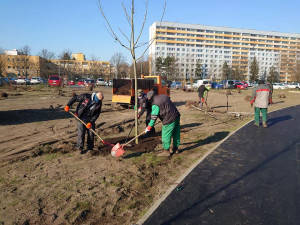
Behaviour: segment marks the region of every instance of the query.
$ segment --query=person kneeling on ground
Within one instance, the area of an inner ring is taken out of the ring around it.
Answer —
[[[146,127],[147,127],[151,119],[151,112],[152,106],[151,102],[147,99],[147,94],[144,93],[142,89],[139,89],[138,92],[138,118],[140,118],[146,110]],[[145,135],[146,137],[155,134],[155,130],[154,125],[150,131],[151,132],[146,133]]]
[[[77,125],[78,135],[77,142],[77,149],[82,153],[84,152],[83,149],[84,148],[85,134],[87,131],[87,150],[93,150],[94,146],[94,134],[90,129],[96,130],[95,129],[95,122],[99,116],[101,111],[102,103],[103,98],[104,100],[104,96],[102,92],[97,92],[99,93],[94,93],[90,94],[86,93],[79,95],[77,95],[70,99],[70,100],[65,108],[65,112],[69,112],[69,108],[76,102],[79,102],[78,106],[77,106],[75,115],[84,122],[86,123],[86,126],[78,120]]]
[[[155,95],[153,91],[148,91],[147,96],[148,100],[152,103],[151,119],[148,125],[145,130],[146,133],[150,131],[154,125],[158,117],[162,122],[163,126],[162,127],[162,143],[164,151],[157,156],[170,156],[173,152],[178,153],[178,148],[180,144],[180,114],[175,106],[168,96],[164,95]],[[173,137],[173,148],[170,150],[171,140]]]
[[[256,88],[254,88],[250,102],[251,106],[252,107],[254,103],[255,109],[254,107],[255,115],[255,121],[254,125],[257,126],[259,126],[260,118],[260,112],[262,112],[262,117],[263,127],[267,128],[265,127],[267,127],[266,121],[267,123],[267,108],[270,102],[270,104],[272,104],[271,91],[269,87],[265,85],[265,81],[263,80],[259,80],[258,85]]]

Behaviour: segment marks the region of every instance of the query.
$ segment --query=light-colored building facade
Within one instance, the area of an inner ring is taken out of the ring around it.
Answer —
[[[86,60],[85,55],[82,53],[73,53],[72,55],[72,59],[70,60],[66,60],[56,59],[50,60],[51,62],[57,66],[60,71],[57,72],[63,73],[63,71],[67,71],[74,74],[77,74],[89,76],[102,76],[109,77],[110,73],[110,61],[106,61]]]
[[[197,63],[201,64],[205,76],[212,78],[221,79],[222,67],[225,62],[233,68],[237,67],[243,72],[245,80],[248,80],[250,76],[250,66],[255,56],[259,65],[259,76],[262,77],[269,73],[271,67],[274,66],[276,70],[280,75],[280,80],[286,82],[291,81],[296,63],[297,57],[300,58],[300,34],[265,31],[261,31],[246,29],[187,24],[167,22],[156,22],[150,26],[149,35],[150,42],[155,37],[157,38],[151,45],[149,49],[150,67],[152,75],[155,73],[155,59],[158,57],[174,56],[177,60],[179,77],[184,78],[194,77]]]
[[[41,75],[41,68],[43,64],[47,61],[39,56],[36,56],[24,55],[17,53],[19,54],[15,54],[15,50],[13,54],[10,54],[11,51],[7,51],[5,55],[3,55],[2,60],[6,61],[5,62],[3,71],[3,75],[10,76],[23,76],[40,77]]]

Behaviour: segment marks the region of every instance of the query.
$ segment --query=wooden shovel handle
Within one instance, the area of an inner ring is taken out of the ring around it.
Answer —
[[[72,115],[79,121],[86,126],[87,124],[75,115],[75,114],[70,111],[68,112]],[[104,142],[102,138],[91,128],[90,130],[103,142]]]
[[[132,139],[126,143],[122,145],[122,147],[127,145],[139,137],[145,133],[145,131],[144,131],[137,136]]]

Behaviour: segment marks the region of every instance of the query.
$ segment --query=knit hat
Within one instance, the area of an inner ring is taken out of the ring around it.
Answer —
[[[137,90],[138,96],[142,95],[143,91],[142,89],[139,89]]]
[[[147,98],[150,99],[154,96],[154,91],[149,91],[147,94]]]

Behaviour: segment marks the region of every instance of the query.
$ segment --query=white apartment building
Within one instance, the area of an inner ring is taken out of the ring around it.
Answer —
[[[249,67],[255,56],[259,65],[259,72],[260,78],[267,74],[273,65],[280,74],[280,80],[286,82],[291,81],[297,57],[300,58],[300,34],[244,29],[189,24],[185,24],[169,22],[155,22],[150,26],[149,35],[149,40],[157,39],[151,45],[149,50],[150,66],[151,70],[150,73],[155,74],[155,59],[158,57],[174,56],[177,60],[179,71],[178,77],[185,78],[195,77],[195,71],[197,63],[201,64],[205,78],[210,78],[221,79],[222,67],[225,62],[233,68],[237,67],[243,72],[245,80],[249,80]]]

